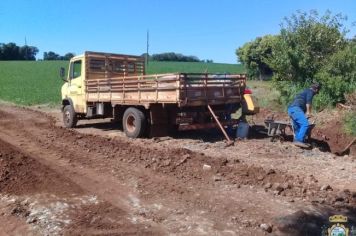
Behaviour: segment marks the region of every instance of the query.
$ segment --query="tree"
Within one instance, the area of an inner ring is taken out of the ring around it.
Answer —
[[[332,55],[328,60],[321,68],[315,76],[315,78],[323,84],[323,90],[321,94],[315,98],[318,105],[324,107],[330,105],[334,105],[339,102],[345,102],[345,96],[351,93],[356,93],[356,41],[349,41],[344,49],[337,52]]]
[[[4,56],[3,51],[4,44],[2,43],[0,43],[0,60],[4,60]]]
[[[281,102],[285,105],[289,103],[296,93],[308,86],[315,80],[321,82],[323,86],[313,105],[320,108],[340,102],[345,101],[345,94],[350,93],[356,90],[355,73],[356,55],[355,43],[356,39],[347,40],[345,36],[347,31],[342,24],[347,18],[339,14],[333,15],[328,11],[321,17],[315,10],[308,13],[299,11],[288,18],[285,18],[281,26],[280,33],[275,36],[265,35],[267,36],[257,38],[253,41],[247,43],[238,49],[236,53],[240,60],[246,67],[251,77],[257,77],[262,74],[271,72],[274,86],[280,93]]]
[[[48,52],[44,52],[43,56],[43,60],[60,60],[60,56],[54,52],[50,51]]]
[[[141,54],[141,57],[146,58],[144,59],[151,60],[152,59],[150,55],[146,53],[142,53],[144,54]]]
[[[37,47],[30,46],[24,45],[26,46],[23,46],[19,48],[20,56],[22,58],[25,60],[36,60],[36,55],[39,51]]]
[[[0,45],[0,60],[33,60],[37,59],[35,57],[39,50],[36,47],[32,46],[27,46],[27,45],[20,47],[18,46],[14,43],[11,42],[6,44],[2,43]]]
[[[246,43],[241,47],[236,50],[236,54],[238,57],[240,62],[244,65],[247,70],[248,74],[250,78],[259,78],[261,79],[265,77],[272,77],[272,71],[270,67],[267,62],[267,58],[271,57],[273,45],[275,45],[275,42],[278,41],[278,36],[268,35],[262,37],[258,37],[253,41]]]
[[[63,56],[63,60],[69,60],[75,56],[75,54],[73,53],[67,53]]]
[[[198,57],[194,56],[187,56],[177,53],[171,52],[167,52],[169,53],[153,54],[152,57],[151,57],[153,61],[173,61],[190,62],[198,62],[200,61]]]
[[[73,53],[67,53],[63,56],[61,56],[58,54],[52,51],[48,51],[50,52],[44,52],[43,56],[43,60],[70,60],[71,58],[75,56],[75,54]]]
[[[20,54],[19,51],[19,47],[14,43],[10,43],[6,44],[3,44],[2,47],[2,51],[3,57],[2,55],[3,60],[21,60]]]
[[[285,24],[282,24],[279,42],[274,46],[274,54],[269,63],[272,67],[277,80],[290,80],[299,82],[303,82],[308,78],[313,79],[316,73],[324,63],[325,59],[345,46],[345,40],[341,22],[345,19],[340,15],[332,16],[330,12],[327,12],[325,16],[320,17],[316,11],[311,11],[309,14],[300,12],[291,16],[291,18],[285,18]]]
[[[272,47],[272,54],[264,61],[269,65],[273,72],[273,78],[274,84],[281,95],[281,102],[287,104],[301,88],[309,86],[312,81],[322,77],[316,75],[331,62],[337,59],[332,59],[333,55],[344,49],[348,43],[345,37],[346,30],[344,28],[342,22],[346,19],[341,14],[333,15],[329,12],[321,17],[315,10],[308,13],[302,12],[295,13],[289,18],[285,18],[281,29],[279,38]],[[332,99],[331,94],[325,94],[327,91],[322,89],[321,91],[325,98]],[[327,80],[332,80],[337,77],[331,77]],[[315,103],[318,106],[322,106],[322,104]],[[342,71],[338,74],[342,77]],[[332,94],[332,91],[327,92]],[[335,103],[335,100],[330,102]]]

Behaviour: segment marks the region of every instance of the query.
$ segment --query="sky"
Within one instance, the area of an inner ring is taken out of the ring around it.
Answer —
[[[347,15],[348,19],[345,24],[350,30],[347,36],[351,39],[356,33],[356,26],[351,26],[356,20],[356,0],[56,0],[0,0],[0,43],[6,43],[13,42],[21,46],[27,41],[27,45],[35,46],[40,50],[36,58],[43,58],[43,52],[53,51],[61,55],[70,52],[80,55],[85,51],[95,51],[139,55],[146,52],[147,32],[149,30],[149,54],[168,52],[173,52],[196,56],[202,60],[208,59],[220,63],[237,63],[237,58],[235,52],[237,48],[259,36],[278,33],[284,17],[289,17],[298,10],[305,11],[316,10],[323,15],[329,9],[333,14],[340,13]]]

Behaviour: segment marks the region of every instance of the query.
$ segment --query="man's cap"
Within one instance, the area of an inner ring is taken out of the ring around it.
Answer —
[[[321,88],[321,84],[318,82],[313,82],[311,86],[312,89],[316,90],[320,90]]]

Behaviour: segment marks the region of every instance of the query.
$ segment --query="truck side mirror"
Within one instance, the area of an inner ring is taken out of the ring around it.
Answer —
[[[63,81],[67,82],[67,80],[65,78],[65,70],[62,66],[60,69],[60,76]]]

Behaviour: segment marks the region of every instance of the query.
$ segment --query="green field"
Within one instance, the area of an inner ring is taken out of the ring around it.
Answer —
[[[59,104],[61,99],[60,93],[60,89],[63,83],[59,76],[59,68],[63,67],[67,68],[68,62],[66,61],[0,61],[0,100],[8,101],[23,105],[47,104],[54,105]],[[147,71],[148,74],[152,74],[178,72],[191,72],[228,73],[243,73],[244,71],[242,65],[230,64],[207,63],[191,62],[150,62]]]
[[[237,73],[244,73],[245,71],[242,65],[232,64],[211,63],[191,62],[163,62],[153,61],[148,63],[148,67],[146,71],[148,74],[169,73],[179,72],[196,73],[232,73],[230,74]]]
[[[67,62],[61,61],[43,61],[39,62],[31,61],[0,61],[0,99],[24,105],[43,104],[52,104],[59,103],[61,98],[60,93],[60,88],[63,82],[59,77],[59,68],[62,66],[66,66]]]

